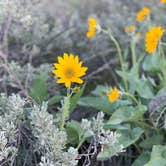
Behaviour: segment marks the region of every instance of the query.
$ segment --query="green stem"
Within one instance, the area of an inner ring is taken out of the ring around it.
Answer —
[[[135,142],[134,145],[135,147],[139,153],[140,155],[142,153],[141,149],[139,147]]]
[[[71,96],[70,93],[70,88],[68,88],[67,91],[67,97],[65,97],[63,101],[61,110],[62,112],[61,128],[62,130],[64,128],[65,122],[69,115],[70,101]]]
[[[127,82],[125,75],[125,69],[124,62],[121,49],[119,44],[112,34],[111,29],[107,29],[109,30],[103,30],[104,33],[108,34],[110,38],[114,43],[118,52],[119,59],[122,72],[123,72],[123,79],[125,87],[125,90],[128,91],[128,87]]]
[[[136,49],[135,48],[136,44],[132,41],[131,40],[131,45],[132,59],[132,63],[134,67],[136,64]]]
[[[124,92],[121,94],[124,95],[132,99],[136,104],[137,105],[139,105],[139,103],[137,99],[132,95],[128,93]]]

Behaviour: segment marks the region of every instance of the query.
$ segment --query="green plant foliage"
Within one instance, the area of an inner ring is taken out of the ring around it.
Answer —
[[[162,72],[161,71],[161,60],[159,56],[157,55],[153,55],[155,56],[146,56],[144,61],[143,62],[142,66],[144,71],[149,72],[154,74]]]
[[[33,84],[31,89],[30,92],[31,97],[35,100],[40,103],[45,100],[46,100],[47,96],[47,85],[48,73],[46,72],[44,73],[43,73],[37,77]]]
[[[83,134],[83,130],[80,125],[80,123],[77,123],[79,122],[73,120],[73,121],[67,123],[67,127],[66,127],[68,138],[68,142],[71,144],[78,145],[81,139],[81,137]]]
[[[145,152],[147,151],[144,152],[136,159],[132,165],[133,166],[142,166],[148,162],[150,158],[150,152]]]
[[[86,84],[84,84],[81,89],[77,92],[76,93],[76,94],[71,97],[70,102],[70,108],[69,112],[72,113],[76,107],[78,102],[84,91]]]
[[[52,105],[58,103],[62,100],[63,96],[58,95],[54,95],[53,97],[48,100],[48,105]]]
[[[166,164],[166,146],[162,145],[164,146],[160,145],[154,145],[151,153],[150,161],[145,164],[144,166],[157,166],[155,165],[165,166]]]
[[[78,103],[80,106],[89,107],[96,108],[94,109],[100,110],[110,115],[111,113],[112,115],[112,113],[115,108],[115,105],[117,104],[112,104],[109,102],[107,97],[101,97],[103,98],[99,97],[82,97],[78,102]]]
[[[119,130],[116,132],[120,134],[119,140],[119,144],[120,144],[125,148],[135,143],[136,143],[136,142],[140,137],[143,133],[144,131],[144,130],[138,127],[132,129],[125,131],[127,130]]]
[[[164,136],[163,135],[158,133],[154,133],[154,135],[151,135],[153,136],[147,138],[140,143],[139,146],[145,149],[150,150],[152,150],[150,149],[154,146],[152,145],[158,145],[162,144],[162,143],[164,140]]]
[[[148,109],[144,106],[142,105],[137,107],[127,106],[125,108],[125,106],[118,109],[113,113],[111,117],[107,123],[107,125],[115,125],[119,124],[123,122],[127,122],[131,121],[135,122],[142,119],[144,114],[147,110]]]

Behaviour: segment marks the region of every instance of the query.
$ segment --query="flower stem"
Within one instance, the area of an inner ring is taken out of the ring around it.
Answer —
[[[127,81],[125,75],[125,69],[124,62],[122,54],[122,51],[118,42],[114,37],[112,34],[111,29],[107,29],[109,30],[103,30],[104,33],[108,34],[110,38],[114,43],[118,52],[119,59],[122,72],[123,72],[123,79],[126,92],[127,90],[128,92],[128,88]]]
[[[124,92],[121,94],[124,95],[132,99],[136,104],[137,105],[139,105],[139,103],[137,99],[132,95],[128,93]]]
[[[69,115],[70,101],[71,96],[70,93],[70,88],[68,88],[67,91],[67,97],[65,97],[62,103],[62,108],[61,109],[62,113],[61,128],[62,130],[64,128],[65,122]]]
[[[136,52],[135,48],[136,44],[132,41],[131,40],[131,45],[132,59],[132,63],[134,67],[136,64]]]

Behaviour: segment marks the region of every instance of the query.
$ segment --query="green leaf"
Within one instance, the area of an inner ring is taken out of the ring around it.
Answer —
[[[144,165],[145,166],[166,166],[166,146],[162,145],[164,146],[160,145],[154,145],[151,153],[151,157],[149,162]]]
[[[104,124],[104,129],[109,129],[116,130],[114,129],[123,130],[127,130],[131,127],[130,126],[129,124],[118,124],[114,125],[110,124]]]
[[[89,107],[96,108],[94,109],[100,110],[108,114],[111,114],[115,108],[116,104],[114,103],[112,104],[109,102],[107,97],[103,96],[104,97],[84,97],[79,100],[78,103],[80,106]]]
[[[48,78],[48,74],[49,73],[45,72],[43,73],[37,77],[37,78],[34,82],[31,89],[30,90],[30,96],[38,102],[40,103],[46,99],[47,95],[47,85],[46,83]]]
[[[157,55],[153,55],[155,56],[146,56],[144,61],[142,65],[142,66],[144,70],[144,71],[153,73],[157,73],[161,72],[161,61],[159,56]]]
[[[80,90],[81,91],[78,91],[75,95],[71,97],[70,102],[70,110],[69,110],[71,114],[73,112],[77,105],[78,101],[82,95],[84,91],[86,84],[84,84]]]
[[[68,141],[69,143],[74,145],[78,145],[83,134],[83,129],[81,127],[79,122],[72,120],[72,121],[67,123],[67,125],[66,129],[68,137]]]
[[[120,100],[120,99],[113,103],[110,103],[107,96],[97,97],[87,96],[89,97],[84,97],[80,98],[80,101],[79,99],[78,103],[80,106],[94,108],[94,109],[102,111],[108,114],[109,115],[111,115],[114,111],[116,109],[121,106],[130,105],[131,103],[130,101],[126,100]]]
[[[79,145],[78,149],[88,138],[89,138],[93,136],[93,132],[89,131],[91,130],[87,131],[84,131],[81,127],[79,122],[72,120],[72,121],[67,123],[66,132],[67,130],[68,139],[68,143],[75,145]]]
[[[48,100],[48,105],[52,105],[57,103],[61,101],[63,98],[63,96],[59,95],[54,95],[53,97]]]
[[[143,132],[143,130],[142,129],[137,127],[137,128],[125,130],[117,130],[117,133],[121,135],[120,136],[118,139],[118,145],[116,146],[122,145],[124,149],[125,148],[126,148],[134,143],[139,139]],[[97,159],[100,160],[106,160],[113,156],[117,154],[119,152],[116,152],[116,150],[111,148],[111,147],[107,148],[106,148],[98,154]]]
[[[105,149],[98,154],[97,156],[97,160],[103,161],[108,159],[113,156],[112,151],[112,149],[110,148],[106,148],[108,149]],[[114,153],[114,155],[115,155],[115,154]]]
[[[142,117],[147,110],[148,109],[144,106],[142,105],[138,107],[133,108],[135,107],[129,106],[125,106],[118,109],[113,113],[111,117],[107,123],[107,125],[115,125],[119,124],[123,122],[134,121],[139,121],[137,120],[142,119]]]
[[[150,99],[154,97],[154,94],[152,90],[152,86],[151,86],[149,81],[145,79],[141,78],[143,79],[137,80],[135,80],[135,84],[137,93],[142,97],[148,99]]]
[[[124,148],[126,148],[134,143],[139,139],[142,134],[143,134],[144,130],[138,127],[132,129],[130,130],[125,131],[127,130],[117,130],[117,134],[118,132],[121,136],[119,138],[119,143],[121,146],[122,144]]]
[[[96,89],[91,92],[94,96],[102,96],[100,97],[105,96],[107,95],[107,93],[108,87],[101,85],[99,85],[95,88]]]
[[[143,148],[144,149],[151,149],[153,145],[157,145],[162,144],[164,139],[163,136],[164,135],[159,134],[155,134],[153,135],[150,137],[149,137],[140,143],[139,146]]]
[[[132,166],[142,166],[149,161],[150,157],[150,152],[144,152],[133,162]]]

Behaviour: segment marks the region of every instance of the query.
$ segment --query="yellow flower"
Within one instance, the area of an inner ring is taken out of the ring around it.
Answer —
[[[131,26],[126,26],[125,29],[126,34],[127,33],[131,33],[135,31],[136,29],[135,25],[129,25]]]
[[[56,69],[52,71],[59,79],[58,81],[57,79],[57,83],[64,83],[66,87],[70,87],[72,82],[75,83],[82,84],[83,82],[83,80],[79,78],[83,76],[84,76],[88,68],[86,67],[82,67],[82,61],[79,62],[79,57],[77,56],[73,57],[75,56],[72,54],[69,55],[66,53],[65,52],[63,57],[59,56],[58,57],[58,63],[54,63],[54,66]]]
[[[95,18],[89,18],[88,21],[88,32],[86,34],[87,39],[88,38],[93,38],[91,37],[95,36],[96,32],[97,22]]]
[[[145,43],[146,51],[149,53],[154,53],[158,44],[158,43],[164,32],[164,29],[160,26],[154,26],[156,27],[152,27],[147,33],[146,31],[146,36]]]
[[[166,0],[160,0],[161,3],[166,3]]]
[[[139,22],[141,22],[145,20],[149,15],[150,13],[150,9],[146,7],[145,7],[141,9],[137,14],[136,20]]]
[[[108,93],[109,100],[111,103],[115,102],[120,96],[120,94],[117,88],[118,87],[114,87],[114,88],[110,90],[109,95]]]

